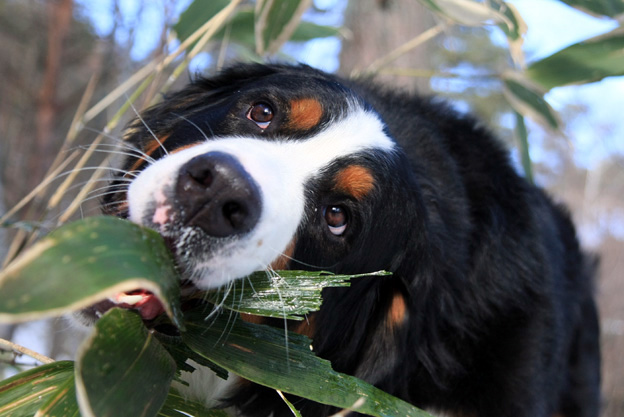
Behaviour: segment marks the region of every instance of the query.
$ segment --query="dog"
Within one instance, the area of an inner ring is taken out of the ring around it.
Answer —
[[[172,247],[182,275],[200,289],[217,288],[261,269],[328,270],[342,275],[387,270],[392,276],[355,278],[349,288],[325,288],[322,308],[297,329],[312,338],[315,354],[330,361],[336,371],[354,375],[416,406],[445,416],[514,417],[598,417],[600,400],[599,326],[593,292],[595,260],[581,251],[568,211],[518,174],[507,151],[482,124],[437,99],[391,91],[368,80],[348,80],[302,65],[238,64],[208,78],[200,77],[141,114],[127,129],[124,142],[137,151],[122,163],[122,172],[112,182],[103,206],[106,213],[123,217],[158,231]],[[273,390],[249,383],[232,385],[222,395],[223,402],[245,416],[287,416],[293,414]],[[328,416],[338,411],[324,404],[292,399],[303,416]],[[145,307],[144,318],[155,315],[153,309]],[[197,398],[210,393],[194,392]]]

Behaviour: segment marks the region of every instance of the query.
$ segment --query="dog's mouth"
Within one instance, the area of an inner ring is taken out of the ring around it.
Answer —
[[[162,303],[152,292],[142,289],[138,289],[119,293],[114,296],[103,300],[83,310],[83,314],[94,319],[98,319],[109,310],[116,307],[138,311],[144,321],[151,321],[163,313],[165,309]]]
[[[128,292],[119,293],[115,297],[115,303],[118,307],[137,310],[143,319],[147,321],[152,320],[165,311],[163,304],[160,301],[152,292],[142,289],[139,289]]]
[[[82,310],[77,314],[85,320],[78,320],[86,324],[91,324],[97,320],[112,308],[120,308],[137,311],[145,323],[150,323],[167,311],[161,300],[151,291],[142,288],[138,288],[129,291],[121,292],[100,301]],[[200,293],[200,289],[196,287],[190,279],[182,279],[180,282],[180,296],[182,301],[192,298],[196,294]],[[163,237],[165,244],[171,253],[176,263],[179,261],[176,248],[176,238],[160,235]]]

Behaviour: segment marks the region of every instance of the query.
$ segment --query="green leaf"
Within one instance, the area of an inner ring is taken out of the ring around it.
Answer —
[[[320,25],[313,23],[305,21],[301,21],[295,30],[290,39],[290,41],[299,42],[303,42],[318,38],[322,38],[336,36],[340,36],[341,33],[339,28],[324,25]]]
[[[220,41],[224,39],[227,33],[229,42],[240,44],[251,49],[255,49],[256,41],[254,30],[255,18],[253,7],[241,7],[239,11],[231,18],[229,22],[212,37],[213,40]],[[202,9],[195,6],[188,16],[184,13],[178,23],[174,27],[179,39],[183,41],[215,14],[214,10]],[[329,26],[319,25],[309,22],[301,21],[292,34],[289,40],[297,42],[304,42],[313,39],[340,35],[339,28]],[[192,4],[201,3],[203,2],[197,0]]]
[[[247,10],[243,9],[236,14],[236,15],[229,23],[229,40],[251,48],[255,47],[256,41],[255,34],[253,30],[255,15],[252,9]],[[338,28],[329,26],[319,25],[309,22],[301,21],[290,38],[290,41],[303,42],[313,39],[334,36],[339,36],[340,32]],[[213,39],[223,39],[225,35],[226,29],[222,29],[215,35]]]
[[[335,372],[328,361],[316,357],[310,349],[311,341],[307,337],[293,333],[288,333],[288,343],[285,342],[283,330],[266,326],[249,324],[232,318],[225,314],[205,320],[207,307],[201,306],[187,312],[186,332],[181,335],[191,349],[228,370],[248,380],[288,393],[341,408],[351,408],[358,403],[357,412],[375,416],[413,416],[430,417],[430,415],[354,377]]]
[[[182,42],[190,36],[205,23],[209,21],[213,17],[220,11],[229,4],[229,0],[194,0],[181,15],[177,23],[173,26],[173,30],[176,32],[178,39]]]
[[[197,417],[227,417],[230,415],[223,410],[215,409],[208,409],[202,405],[184,398],[175,389],[171,389],[163,406],[157,416],[166,417],[186,417],[190,416]]]
[[[89,306],[107,297],[111,297],[121,292],[142,288],[153,292],[162,302],[168,315],[179,325],[181,314],[179,306],[179,280],[172,258],[161,237],[156,232],[114,217],[95,217],[78,221],[64,226],[42,239],[0,273],[0,322],[17,322],[55,316]]]
[[[570,6],[578,9],[590,14],[601,16],[606,16],[615,17],[624,14],[624,2],[621,0],[559,0]]]
[[[257,0],[256,3],[254,28],[256,41],[256,51],[258,55],[273,54],[277,53],[283,44],[290,39],[298,25],[304,12],[311,4],[311,0]]]
[[[552,129],[557,129],[560,125],[557,114],[546,101],[543,96],[544,92],[536,85],[529,80],[524,78],[520,74],[513,72],[508,72],[503,75],[503,93],[506,99],[516,111],[524,116],[530,117],[534,120]]]
[[[60,385],[56,393],[50,397],[48,401],[41,407],[35,415],[35,417],[80,417],[80,413],[76,398],[75,383],[74,377],[73,376]]]
[[[73,385],[74,377],[73,361],[60,361],[40,366],[19,374],[0,382],[0,417],[33,416],[39,409],[49,407],[54,408],[54,404],[65,403],[72,400],[69,397],[70,393],[65,391],[69,385]],[[55,415],[50,413],[41,415]]]
[[[527,73],[529,77],[547,89],[567,85],[588,83],[598,81],[606,77],[624,75],[624,28],[620,27],[606,34],[586,40],[568,47],[529,66]]]
[[[324,287],[344,287],[350,285],[348,279],[369,276],[386,276],[392,274],[384,271],[355,275],[335,275],[324,272],[317,272],[290,270],[277,271],[271,276],[265,271],[255,272],[247,278],[234,282],[226,294],[212,293],[207,295],[208,300],[227,309],[261,316],[303,320],[304,316],[310,312],[318,310],[322,304],[321,292]]]
[[[75,370],[78,401],[83,416],[114,417],[124,417],[155,416],[165,401],[176,369],[175,362],[150,331],[146,329],[139,315],[131,311],[115,308],[108,312],[96,323],[95,330],[81,346],[78,352]]]
[[[532,163],[529,151],[528,134],[524,119],[522,115],[514,111],[516,118],[516,126],[515,131],[521,156],[521,160],[525,175],[526,179],[532,183],[533,183],[533,174]]]

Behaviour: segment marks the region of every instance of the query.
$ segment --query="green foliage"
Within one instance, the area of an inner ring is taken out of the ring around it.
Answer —
[[[141,317],[137,313],[116,308],[106,313],[97,323],[89,338],[82,344],[77,356],[75,369],[76,385],[79,394],[78,399],[83,416],[93,416],[128,417],[156,415],[164,403],[176,369],[175,361],[149,330],[144,327]]]
[[[577,43],[530,65],[527,71],[527,75],[547,89],[566,85],[591,83],[607,77],[624,75],[624,28],[620,27],[609,33]]]
[[[11,321],[32,320],[56,316],[69,305],[74,309],[85,308],[104,298],[112,297],[121,292],[141,288],[151,291],[164,300],[167,313],[178,324],[182,323],[179,302],[179,282],[172,258],[160,236],[155,231],[142,228],[128,221],[110,217],[94,217],[65,226],[37,242],[32,248],[0,273],[0,320],[8,318],[4,315],[11,313]]]
[[[297,320],[303,320],[306,314],[319,309],[321,305],[321,289],[328,287],[342,287],[349,286],[349,279],[367,276],[385,276],[391,274],[384,272],[379,272],[356,275],[335,275],[327,273],[315,273],[293,270],[286,270],[274,275],[264,271],[255,272],[245,279],[234,282],[225,296],[220,299],[218,294],[199,295],[215,303],[222,304],[224,308],[239,312],[256,315]]]
[[[19,374],[0,382],[0,416],[33,416],[39,410],[45,415],[53,415],[50,410],[56,410],[56,405],[61,404],[69,409],[74,409],[74,415],[79,415],[73,387],[73,362],[67,361],[60,361],[35,368]],[[71,412],[55,414],[58,415],[71,416]]]
[[[559,129],[561,125],[558,116],[545,100],[544,95],[547,91],[554,87],[595,82],[607,77],[624,75],[624,34],[621,25],[610,33],[580,42],[533,63],[525,70],[522,48],[522,37],[527,28],[520,15],[512,5],[503,0],[480,2],[472,0],[419,0],[424,4],[445,18],[448,24],[459,26],[483,26],[495,24],[502,29],[508,40],[508,55],[512,61],[513,65],[504,69],[496,68],[492,60],[479,58],[486,49],[474,45],[464,57],[475,55],[472,59],[476,65],[485,65],[494,69],[494,75],[502,81],[505,100],[512,109],[517,123],[516,132],[518,146],[527,178],[532,178],[532,169],[530,164],[528,142],[521,132],[525,131],[524,118],[527,117],[550,129]],[[560,0],[561,2],[596,16],[618,18],[624,13],[624,3],[620,0]],[[472,42],[473,38],[467,36],[467,42]],[[474,83],[476,89],[480,83]],[[488,100],[491,104],[496,101]],[[535,30],[540,28],[528,28]]]
[[[356,411],[373,416],[429,416],[412,406],[389,395],[354,377],[333,371],[329,362],[316,357],[311,351],[312,341],[306,337],[295,333],[289,333],[286,341],[283,330],[266,326],[260,326],[240,321],[231,323],[227,313],[210,321],[212,325],[199,324],[206,314],[203,306],[186,313],[188,331],[181,336],[191,349],[232,372],[243,376],[248,380],[308,399],[342,408],[352,408],[356,403],[360,404]]]
[[[176,313],[169,316],[177,322],[180,336],[162,335],[146,328],[138,313],[117,308],[110,310],[98,321],[92,334],[81,346],[75,364],[64,362],[44,366],[18,375],[0,383],[0,416],[10,416],[23,410],[44,413],[63,409],[61,415],[106,416],[128,416],[185,415],[209,416],[222,414],[191,402],[187,404],[170,386],[176,371],[193,371],[185,362],[189,358],[224,375],[228,371],[283,392],[342,408],[357,406],[359,412],[375,416],[428,416],[424,412],[375,388],[356,378],[333,371],[329,363],[317,357],[310,349],[311,341],[304,336],[269,327],[242,322],[235,313],[217,309],[206,300],[220,301],[224,308],[266,316],[298,319],[321,306],[321,290],[327,286],[344,286],[359,276],[335,276],[320,272],[284,271],[268,276],[263,272],[249,276],[247,289],[220,296],[216,291],[195,295],[187,302],[193,306],[181,319]],[[82,220],[62,227],[24,253],[0,278],[0,319],[5,322],[18,322],[27,317],[38,317],[69,312],[94,302],[97,297],[111,297],[116,292],[133,289],[147,283],[169,312],[179,312],[179,297],[170,297],[170,281],[180,282],[177,274],[169,269],[170,255],[162,253],[165,245],[159,235],[121,219],[105,217]],[[10,300],[40,297],[37,281],[44,281],[48,295],[54,294],[54,305],[43,310],[34,303],[14,303]],[[89,282],[83,301],[69,288],[82,285],[81,281]],[[113,250],[115,241],[129,243],[125,254]],[[114,286],[102,278],[102,270],[112,274]],[[365,275],[386,279],[387,273],[379,272]],[[159,268],[144,268],[145,263],[160,262]],[[17,281],[30,285],[9,285]],[[168,322],[165,315],[157,323]]]
[[[340,33],[336,27],[319,25],[301,20],[301,15],[310,1],[304,0],[295,1],[259,1],[255,9],[251,6],[242,6],[225,26],[211,38],[215,41],[221,41],[225,40],[242,45],[262,56],[275,54],[286,41],[302,42],[317,38],[336,36]],[[180,18],[173,28],[181,42],[186,39],[208,21],[228,4],[229,0],[194,0]]]

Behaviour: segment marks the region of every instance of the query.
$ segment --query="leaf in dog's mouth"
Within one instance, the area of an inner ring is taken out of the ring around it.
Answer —
[[[131,222],[110,216],[104,216],[84,219],[64,226],[39,241],[0,273],[0,321],[13,323],[55,316],[86,308],[100,315],[116,305],[138,309],[143,317],[154,317],[162,312],[166,313],[177,326],[182,327],[180,304],[180,281],[173,258],[161,236],[155,231],[141,227]]]

